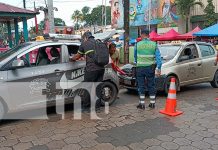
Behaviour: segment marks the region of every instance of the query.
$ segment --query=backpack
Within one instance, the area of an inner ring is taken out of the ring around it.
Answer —
[[[95,64],[99,65],[97,66],[101,66],[103,67],[109,63],[109,50],[106,44],[107,43],[105,43],[100,40],[96,40],[95,42],[95,46],[94,57],[93,57]]]

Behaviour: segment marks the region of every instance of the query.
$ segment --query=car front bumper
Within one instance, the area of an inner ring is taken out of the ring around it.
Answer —
[[[118,75],[120,84],[121,87],[134,90],[137,90],[137,85],[136,78],[127,76]],[[158,77],[155,77],[155,84],[157,91],[164,91],[165,82],[166,76],[164,75],[162,75]],[[145,79],[145,85],[147,81]],[[146,90],[147,92],[147,89]]]

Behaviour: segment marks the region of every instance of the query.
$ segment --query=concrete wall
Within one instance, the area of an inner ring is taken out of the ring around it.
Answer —
[[[167,28],[158,28],[157,33],[159,34],[163,34],[171,30],[172,29],[173,29],[178,32],[178,30],[179,32],[178,27],[171,27]]]

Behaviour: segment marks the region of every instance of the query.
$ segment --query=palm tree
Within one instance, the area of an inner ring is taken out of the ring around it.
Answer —
[[[73,14],[72,15],[72,20],[73,18],[74,22],[76,22],[77,31],[79,27],[78,28],[78,24],[81,20],[82,22],[83,17],[82,13],[78,10],[75,10]]]
[[[81,10],[83,15],[87,15],[89,12],[90,11],[90,7],[86,6],[81,9],[83,10]]]
[[[175,2],[177,9],[178,13],[183,17],[185,18],[186,24],[186,32],[190,31],[189,30],[190,14],[191,10],[194,6],[198,5],[202,8],[204,7],[203,2],[202,4],[201,0],[197,1],[195,0],[176,0]]]

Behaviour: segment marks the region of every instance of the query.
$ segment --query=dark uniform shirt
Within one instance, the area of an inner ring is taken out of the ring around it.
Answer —
[[[94,62],[93,58],[95,46],[95,39],[92,37],[90,37],[87,41],[83,42],[79,48],[78,53],[82,55],[86,55],[86,71],[94,71],[104,69],[104,67],[99,66]]]

